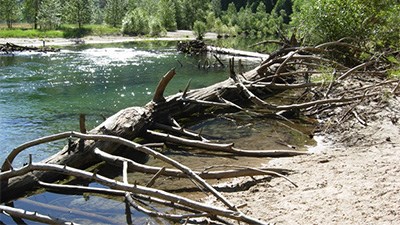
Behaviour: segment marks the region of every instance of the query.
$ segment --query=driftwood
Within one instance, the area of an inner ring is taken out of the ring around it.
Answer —
[[[5,44],[0,44],[0,53],[3,52],[7,54],[10,54],[14,52],[22,52],[26,51],[31,52],[57,52],[61,50],[59,49],[58,49],[50,47],[44,47],[46,46],[40,47],[33,47],[17,45],[11,43],[7,43]]]
[[[279,168],[257,168],[239,167],[232,165],[217,166],[213,167],[226,169],[216,171],[209,168],[202,171],[195,171],[168,157],[152,148],[161,144],[141,144],[131,141],[138,137],[147,140],[156,140],[164,144],[177,145],[188,151],[192,148],[201,149],[208,154],[219,152],[226,155],[264,157],[294,156],[308,153],[294,150],[246,150],[235,147],[234,143],[221,143],[210,141],[202,135],[184,128],[177,122],[181,118],[187,118],[198,112],[225,112],[244,111],[250,115],[258,116],[262,112],[274,115],[286,121],[300,115],[314,115],[336,107],[340,107],[383,95],[383,86],[389,86],[392,91],[397,89],[392,81],[382,81],[382,76],[373,77],[361,88],[358,83],[347,81],[362,75],[356,71],[371,68],[381,74],[389,65],[378,57],[355,65],[349,65],[329,58],[329,46],[339,45],[351,48],[352,44],[342,41],[314,47],[290,47],[278,50],[267,57],[258,67],[242,74],[236,74],[234,60],[230,60],[228,79],[205,88],[190,90],[190,82],[183,92],[168,97],[164,97],[164,90],[175,75],[174,69],[166,73],[157,86],[153,100],[143,107],[132,107],[122,110],[109,118],[92,130],[86,131],[83,114],[80,118],[80,132],[66,132],[45,137],[18,146],[8,156],[1,168],[0,178],[1,186],[1,202],[5,203],[37,188],[55,189],[79,192],[100,192],[107,195],[125,196],[128,211],[131,206],[152,216],[157,216],[175,220],[190,220],[196,217],[210,218],[219,220],[223,218],[240,221],[251,224],[267,224],[265,222],[246,216],[233,204],[204,179],[217,179],[244,176],[271,176],[283,178],[296,185],[293,181],[283,175],[292,172]],[[190,179],[197,187],[212,194],[224,204],[226,208],[220,208],[208,205],[157,189],[150,188],[159,176],[170,176]],[[12,163],[19,153],[30,147],[61,139],[68,139],[70,143],[57,154],[39,163],[34,163],[31,159],[28,165],[21,168],[13,168]],[[139,164],[128,158],[116,155],[116,150],[121,146],[126,146],[125,151],[136,150],[166,162],[170,167],[155,167]],[[83,170],[102,161],[115,165],[123,173],[123,182]],[[60,175],[74,176],[93,181],[109,186],[108,190],[50,183],[64,178]],[[162,213],[151,210],[142,203],[143,198],[160,202],[165,205],[173,203],[174,207],[179,207],[182,213]],[[129,184],[127,178],[130,171],[154,174],[153,178],[146,184]],[[299,98],[283,103],[271,102],[268,98],[284,91],[296,92]],[[322,67],[332,68],[334,72],[331,79],[326,79]],[[352,109],[353,114],[364,125],[369,124]]]

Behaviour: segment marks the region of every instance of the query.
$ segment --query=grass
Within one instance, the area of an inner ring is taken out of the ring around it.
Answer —
[[[70,24],[62,25],[59,29],[55,30],[38,30],[32,29],[31,25],[21,23],[23,24],[14,24],[12,29],[8,29],[4,24],[0,24],[0,38],[78,38],[86,36],[102,36],[121,35],[120,28],[116,28],[105,25],[86,25],[81,28],[79,28],[75,25]]]

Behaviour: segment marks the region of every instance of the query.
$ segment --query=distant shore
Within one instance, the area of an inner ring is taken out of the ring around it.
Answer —
[[[46,46],[63,46],[79,44],[90,44],[113,43],[131,42],[144,41],[181,41],[192,40],[196,38],[192,31],[184,30],[180,30],[173,32],[167,32],[167,35],[163,37],[155,37],[133,36],[89,36],[81,38],[0,38],[0,44],[11,43],[18,45],[27,46],[32,46],[36,47],[45,45]],[[217,34],[215,33],[206,33],[204,39],[217,39]]]

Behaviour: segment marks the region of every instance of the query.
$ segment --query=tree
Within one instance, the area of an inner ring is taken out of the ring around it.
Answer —
[[[254,22],[254,18],[251,9],[250,5],[246,5],[248,6],[241,8],[238,14],[237,23],[241,30],[249,34],[252,33],[256,32],[255,31],[253,28]]]
[[[107,3],[107,1],[105,0],[92,0],[92,12],[91,23],[96,24],[103,24],[104,21],[105,23],[105,10]],[[122,19],[126,12],[120,16],[122,16],[121,20],[119,24],[123,23],[122,22]]]
[[[29,23],[33,23],[34,30],[38,28],[38,23],[37,19],[40,7],[42,0],[26,0],[24,3],[23,11],[24,19]]]
[[[293,5],[291,0],[278,0],[275,5],[273,9],[274,12],[279,15],[281,14],[283,17],[284,21],[284,23],[288,24],[290,21],[290,15],[291,15],[293,11],[292,9],[292,5]],[[283,14],[282,15],[281,12],[283,9],[285,13]]]
[[[259,36],[266,36],[271,34],[269,23],[269,20],[270,16],[267,12],[267,10],[265,4],[262,2],[260,2],[256,9],[255,18],[255,30],[256,30],[261,33],[260,34]]]
[[[92,8],[92,1],[90,0],[66,0],[64,9],[65,9],[64,15],[67,22],[74,23],[78,24],[78,28],[82,28],[83,24],[89,23],[91,22]]]
[[[52,29],[57,28],[60,26],[61,22],[61,5],[59,1],[60,0],[42,0],[40,8],[38,12],[37,18],[37,22],[40,26],[41,29]]]
[[[158,7],[157,16],[160,22],[161,22],[161,26],[167,30],[172,31],[176,30],[177,28],[176,16],[175,5],[173,1],[174,0],[160,0],[159,4],[158,2]]]
[[[224,12],[222,17],[222,21],[226,24],[230,26],[232,26],[236,24],[237,20],[237,11],[236,7],[234,3],[230,3],[228,6],[227,11]]]
[[[294,9],[292,26],[296,27],[299,35],[305,39],[308,43],[319,43],[336,40],[345,37],[350,37],[357,38],[361,40],[372,40],[379,45],[398,45],[399,35],[399,26],[400,4],[398,0],[306,0],[296,0],[294,3]]]
[[[6,21],[7,25],[8,28],[12,28],[12,24],[17,21],[19,17],[18,18],[19,13],[18,9],[20,8],[19,5],[19,1],[15,0],[0,0],[0,19]]]
[[[194,34],[196,35],[199,40],[203,39],[204,36],[206,32],[206,24],[204,22],[200,21],[198,21],[198,20],[194,22],[193,29]]]
[[[209,7],[213,10],[214,14],[217,18],[221,16],[222,15],[222,11],[221,0],[211,0],[211,7]]]
[[[138,7],[127,14],[124,18],[122,24],[122,31],[124,34],[133,35],[142,35],[150,33],[149,28],[149,20],[148,13],[142,8]]]
[[[124,17],[126,13],[128,8],[128,4],[127,0],[108,0],[105,9],[105,22],[110,25],[114,27],[121,25],[123,17]]]
[[[181,0],[182,2],[183,14],[183,18],[184,24],[183,29],[192,29],[193,26],[195,21],[197,20],[201,21],[205,21],[205,17],[207,16],[206,12],[208,11],[209,4],[209,1],[205,0]]]

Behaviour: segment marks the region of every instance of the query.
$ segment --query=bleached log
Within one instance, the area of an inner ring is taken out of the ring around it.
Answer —
[[[291,156],[308,154],[310,153],[300,151],[282,150],[244,150],[237,148],[233,147],[235,143],[229,143],[225,144],[204,142],[196,140],[192,140],[179,137],[172,135],[149,130],[146,132],[151,135],[164,141],[186,146],[196,147],[204,149],[225,152],[243,156],[264,157],[276,157]]]
[[[0,205],[0,214],[4,214],[5,213],[13,217],[16,217],[29,220],[46,224],[63,225],[79,225],[78,223],[74,223],[55,218],[38,213],[16,208],[3,205]]]

